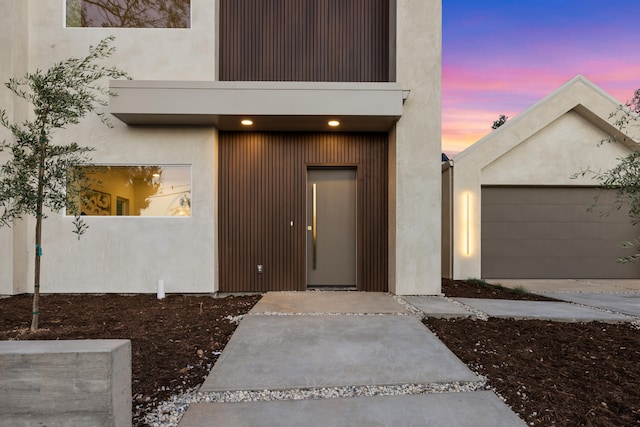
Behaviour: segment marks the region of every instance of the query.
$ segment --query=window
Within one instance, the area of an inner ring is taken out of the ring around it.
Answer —
[[[72,169],[69,174],[67,215],[105,216],[191,216],[191,166],[83,166]]]
[[[190,0],[66,0],[66,27],[109,27],[132,28],[190,28]]]

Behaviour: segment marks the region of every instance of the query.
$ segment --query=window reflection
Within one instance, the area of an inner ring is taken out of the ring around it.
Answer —
[[[76,168],[69,173],[68,193],[69,197],[67,211],[68,215],[110,216],[191,216],[191,168],[187,166],[84,166]]]
[[[110,27],[133,28],[190,28],[190,0],[66,0],[66,27]]]

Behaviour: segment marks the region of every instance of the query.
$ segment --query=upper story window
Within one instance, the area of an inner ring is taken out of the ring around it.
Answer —
[[[190,6],[191,0],[66,0],[66,27],[108,27],[131,28],[190,28]]]

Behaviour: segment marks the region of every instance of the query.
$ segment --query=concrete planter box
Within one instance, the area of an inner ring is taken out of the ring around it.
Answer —
[[[131,359],[131,345],[129,340],[71,340],[67,341],[0,341],[0,426],[132,426]]]

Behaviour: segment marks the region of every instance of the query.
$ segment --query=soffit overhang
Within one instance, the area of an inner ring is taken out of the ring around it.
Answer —
[[[128,125],[164,125],[213,126],[221,130],[236,131],[324,131],[328,130],[370,132],[389,131],[401,116],[403,103],[408,94],[399,83],[346,83],[324,82],[254,82],[117,80],[110,82],[109,87],[116,96],[110,96],[109,112]],[[340,128],[329,128],[328,120],[340,120]],[[240,124],[241,119],[252,119],[255,125],[247,127]]]

